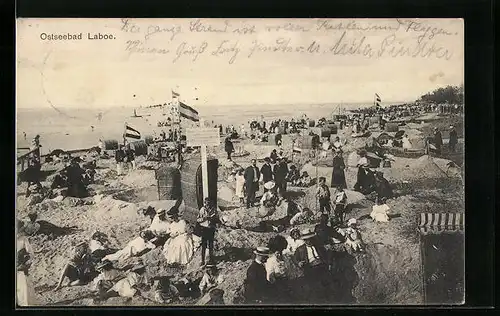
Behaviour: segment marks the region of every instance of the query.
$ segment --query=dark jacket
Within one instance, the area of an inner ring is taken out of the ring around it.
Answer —
[[[255,261],[254,260],[247,270],[246,278],[244,284],[244,293],[245,301],[250,304],[254,303],[258,303],[258,301],[265,302],[267,297],[267,292],[269,288],[270,284],[267,280],[266,270],[263,264],[260,264]]]
[[[134,161],[135,159],[135,154],[134,150],[130,149],[129,150],[128,149],[126,153],[127,159],[127,161]]]
[[[246,168],[244,174],[245,182],[247,186],[251,184],[255,181],[254,176],[253,166],[250,166]],[[257,181],[260,177],[260,172],[257,166],[256,168],[255,166],[257,175]]]
[[[261,168],[260,172],[262,173],[263,177],[263,179],[264,183],[269,181],[273,180],[273,174],[272,167],[268,164],[264,164]]]
[[[439,131],[434,134],[434,142],[435,146],[439,148],[440,147],[441,147],[443,143],[442,139],[442,135]]]
[[[458,142],[458,138],[456,130],[451,130],[449,134],[449,144],[452,145],[456,145]]]
[[[234,151],[234,148],[233,144],[230,139],[226,138],[225,141],[225,151],[229,153]]]
[[[295,260],[297,264],[302,261],[306,263],[305,268],[309,268],[308,267],[309,262],[307,252],[307,247],[304,243],[296,249],[294,256],[294,260]],[[313,245],[315,247],[321,261],[325,264],[329,264],[328,259],[328,257],[326,249],[322,246],[316,241],[315,241]]]
[[[274,166],[274,172],[275,180],[277,183],[281,183],[284,182],[288,173],[289,172],[287,163],[283,162],[280,162],[280,163]]]
[[[116,150],[115,153],[115,158],[116,162],[123,162],[125,157],[125,152],[122,150]]]

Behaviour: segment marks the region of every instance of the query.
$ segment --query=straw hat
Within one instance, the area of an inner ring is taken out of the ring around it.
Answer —
[[[309,239],[316,236],[316,233],[314,231],[310,230],[305,230],[301,232],[301,234],[300,238],[304,240],[307,239]]]
[[[110,261],[108,260],[104,260],[100,262],[96,265],[96,270],[100,270],[106,267],[109,267],[113,265],[114,264]]]
[[[254,254],[262,256],[268,256],[270,255],[270,251],[268,247],[257,247],[255,251],[254,249]]]
[[[273,181],[269,181],[265,183],[264,186],[265,189],[270,190],[274,188],[275,186],[275,182]]]
[[[348,220],[347,224],[348,226],[355,225],[357,224],[357,220],[354,218],[352,218]]]
[[[452,125],[450,125],[449,128],[452,129],[455,127]]]

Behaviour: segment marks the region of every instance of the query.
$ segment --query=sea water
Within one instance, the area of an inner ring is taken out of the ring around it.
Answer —
[[[53,108],[49,106],[43,108],[33,109],[18,109],[16,121],[17,147],[29,147],[34,136],[39,134],[42,147],[42,155],[56,149],[70,150],[97,146],[99,139],[113,139],[121,141],[125,122],[141,132],[141,136],[158,134],[163,130],[168,133],[169,127],[158,128],[157,122],[166,120],[167,116],[163,116],[163,110],[139,108],[136,113],[141,117],[132,117],[135,109],[128,107],[97,109]],[[280,105],[245,105],[212,106],[205,105],[198,107],[200,116],[209,124],[226,126],[231,124],[238,128],[243,123],[248,129],[248,122],[252,120],[260,120],[262,116],[266,122],[278,119],[286,119],[297,118],[305,114],[311,119],[318,119],[322,117],[329,117],[334,112],[338,111],[339,104],[284,104]],[[363,104],[343,104],[342,108],[351,109],[359,108]],[[195,126],[183,121],[183,127]],[[26,132],[26,139],[23,137]]]

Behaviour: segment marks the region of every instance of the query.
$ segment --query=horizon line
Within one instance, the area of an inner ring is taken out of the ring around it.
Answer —
[[[346,102],[342,101],[338,102],[323,102],[311,103],[307,102],[287,103],[258,103],[224,104],[218,104],[190,105],[197,107],[202,108],[206,106],[217,107],[242,106],[254,106],[258,105],[263,106],[296,105],[298,106],[303,105],[334,105],[351,104],[356,105],[365,104],[369,106],[373,104],[373,99],[372,101]],[[56,106],[63,109],[82,109],[95,110],[101,108],[98,106],[93,107],[77,106]],[[105,106],[100,106],[104,109],[115,108],[129,108],[134,109],[140,108],[141,106],[125,105],[107,105]],[[387,105],[400,104],[415,102],[416,100],[409,101],[399,100],[397,101],[393,101],[381,102],[382,107],[386,103]],[[32,110],[43,109],[40,107],[20,107],[16,106],[16,109]],[[145,108],[152,105],[147,105],[142,107]]]

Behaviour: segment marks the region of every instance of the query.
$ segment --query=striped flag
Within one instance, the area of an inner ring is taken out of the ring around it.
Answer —
[[[127,124],[125,126],[125,132],[124,136],[127,138],[140,139],[141,137],[141,135],[139,131],[131,127]]]
[[[172,90],[171,89],[172,94],[172,98],[176,98],[180,96],[180,94]]]
[[[179,102],[179,112],[180,116],[195,122],[199,122],[199,118],[198,111],[186,104],[182,102]]]
[[[381,102],[381,100],[380,96],[376,93],[375,94],[376,100],[377,102]]]

